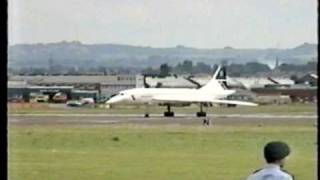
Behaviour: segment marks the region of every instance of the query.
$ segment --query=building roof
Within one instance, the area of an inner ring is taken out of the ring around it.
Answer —
[[[266,77],[262,78],[250,77],[228,77],[227,75],[227,84],[230,86],[241,86],[249,89],[253,87],[263,87],[268,84],[276,84]],[[278,78],[272,78],[272,79],[280,84],[290,84],[288,85],[294,84],[294,81],[293,81],[288,78],[280,78],[276,77]],[[191,78],[194,80],[198,82],[199,84],[204,85],[213,77],[209,76],[206,76],[208,77],[199,77]]]
[[[56,89],[60,90],[65,89],[72,89],[75,87],[71,86],[30,86],[27,88],[32,89],[45,89],[52,90],[52,89],[56,90]]]
[[[98,93],[98,91],[96,90],[72,90],[72,93],[88,93],[89,94]]]
[[[294,81],[288,78],[284,78],[270,77],[271,79],[279,83],[280,84],[285,84],[290,85],[294,84]]]
[[[27,82],[23,81],[9,81],[7,82],[8,88],[27,88],[28,85]]]
[[[146,81],[150,86],[154,87],[158,84],[156,83],[162,83],[162,86],[169,87],[187,87],[194,88],[197,86],[194,84],[182,77],[175,77],[157,78],[148,77],[147,76]]]
[[[301,83],[306,83],[310,84],[309,83],[313,84],[317,84],[318,76],[317,74],[308,74],[298,79],[296,82],[300,84]]]
[[[314,73],[310,74],[310,76],[316,79],[318,79],[318,75],[316,74],[312,74]]]
[[[239,82],[245,87],[249,89],[253,87],[262,87],[267,84],[274,84],[273,82],[266,78],[246,78],[240,77],[238,78],[234,78],[235,80]]]
[[[15,80],[26,81],[31,84],[56,84],[63,83],[67,84],[80,83],[86,84],[85,83],[95,84],[93,83],[112,84],[135,84],[136,82],[136,77],[133,75],[117,75],[111,76],[113,75],[103,76],[99,76],[95,75],[89,76],[77,76],[71,75],[73,76],[66,76],[60,75],[58,76],[14,76],[10,77],[11,80]]]

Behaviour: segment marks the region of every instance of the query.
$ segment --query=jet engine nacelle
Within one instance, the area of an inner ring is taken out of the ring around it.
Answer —
[[[168,106],[169,105],[173,107],[184,107],[189,106],[192,104],[190,103],[160,103],[157,105],[162,106]]]

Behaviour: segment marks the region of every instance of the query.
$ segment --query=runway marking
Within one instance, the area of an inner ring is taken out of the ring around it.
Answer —
[[[58,120],[55,122],[66,123],[89,123],[87,122],[94,123],[100,123],[102,124],[107,123],[105,124],[110,123],[118,123],[122,121],[114,120]]]

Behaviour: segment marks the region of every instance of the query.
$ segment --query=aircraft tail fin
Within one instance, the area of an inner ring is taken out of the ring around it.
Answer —
[[[207,84],[200,88],[200,90],[204,91],[210,91],[214,90],[219,91],[227,90],[228,88],[226,82],[227,75],[226,72],[226,68],[221,66],[218,66],[218,67],[214,73],[212,78]]]

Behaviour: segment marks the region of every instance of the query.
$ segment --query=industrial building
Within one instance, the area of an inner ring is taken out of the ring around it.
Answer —
[[[84,76],[9,76],[8,87],[8,100],[17,99],[23,99],[27,101],[29,98],[30,93],[40,93],[48,95],[52,98],[56,93],[60,92],[66,94],[69,99],[79,99],[85,97],[90,97],[96,99],[105,99],[123,90],[139,87],[173,88],[198,88],[207,83],[211,78],[210,76],[202,77],[183,77],[171,76],[163,78],[157,77],[144,77],[140,75],[94,75],[90,76],[86,75]],[[283,100],[287,102],[288,99],[292,101],[314,101],[317,97],[317,74],[308,74],[294,81],[288,78],[270,77],[260,78],[246,77],[227,77],[227,85],[231,88],[237,90],[236,93],[229,97],[229,99],[242,100],[256,100],[263,99],[272,102]]]
[[[112,95],[117,93],[122,90],[133,88],[144,85],[142,84],[144,83],[136,81],[142,81],[141,77],[133,75],[109,75],[105,76],[103,75],[99,76],[95,75],[89,76],[57,76],[9,76],[8,87],[8,99],[10,99],[23,96],[26,101],[28,99],[28,95],[32,92],[36,92],[48,94],[53,97],[53,93],[62,92],[68,95],[68,99],[77,99],[81,97],[92,97],[96,99],[99,98],[106,98]]]
[[[309,74],[300,78],[296,82],[288,78],[276,77],[265,77],[261,78],[253,77],[227,77],[227,84],[229,88],[236,89],[236,93],[231,95],[228,99],[239,100],[254,101],[264,103],[275,103],[279,104],[292,102],[303,101],[310,101],[314,102],[317,98],[317,75],[313,74]],[[147,84],[151,85],[151,87],[164,87],[169,88],[171,87],[198,88],[202,86],[208,82],[212,78],[209,76],[205,77],[195,77],[191,79],[185,78],[176,78],[172,77],[162,78],[147,78]]]
[[[317,86],[318,79],[318,75],[316,74],[308,74],[304,76],[298,79],[297,78],[296,84],[306,84],[312,86]]]
[[[35,86],[27,84],[25,81],[8,81],[8,88],[7,95],[8,101],[22,101],[29,102],[30,98],[30,94],[39,94],[48,95],[50,100],[57,93],[59,92],[64,94],[70,99],[74,88],[71,86]]]
[[[186,78],[174,76],[170,76],[165,78],[155,77],[146,77],[146,82],[150,87],[167,88],[196,88],[197,86],[197,85],[191,82]]]
[[[282,81],[278,81],[278,83],[275,83],[265,84],[262,86],[254,86],[250,88],[250,90],[260,96],[262,96],[269,97],[269,99],[271,99],[270,97],[274,97],[278,97],[279,101],[282,98],[287,97],[289,98],[291,102],[315,102],[317,99],[317,86],[318,76],[315,74],[308,74],[304,76],[303,76],[295,81],[295,82]],[[277,101],[277,99],[274,100]]]

